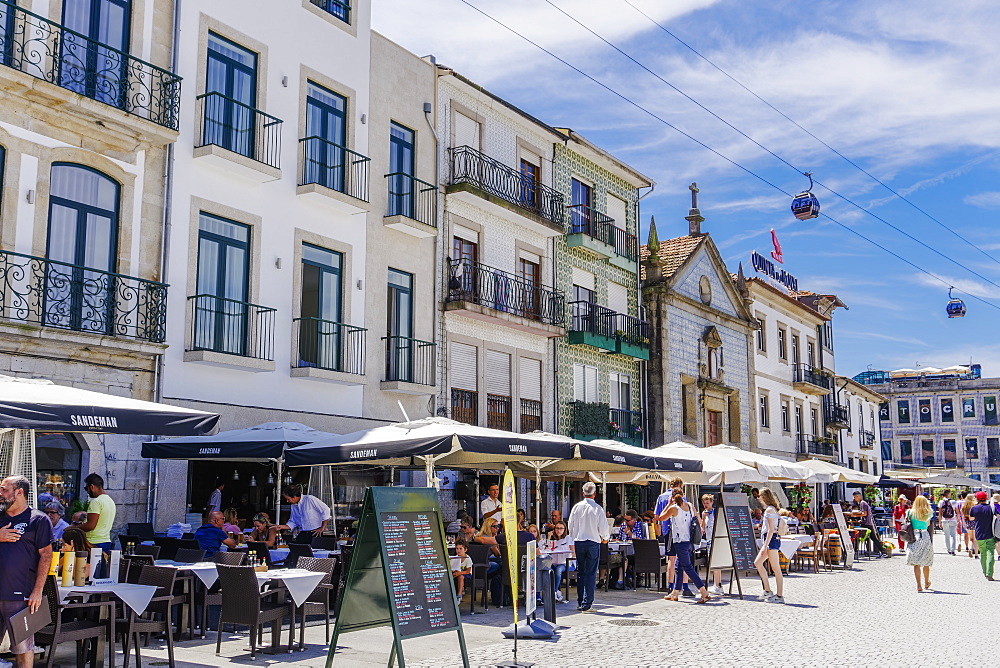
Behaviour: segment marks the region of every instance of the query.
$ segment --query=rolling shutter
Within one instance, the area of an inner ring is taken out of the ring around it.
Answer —
[[[452,388],[471,391],[478,391],[478,380],[477,350],[475,346],[454,342],[451,345],[451,358],[449,364]]]
[[[599,391],[598,368],[591,366],[585,366],[585,388],[586,392],[585,401],[589,403],[595,403],[599,401]]]
[[[489,394],[504,396],[511,396],[511,374],[510,363],[511,357],[509,354],[491,350],[486,350],[486,357],[487,368],[486,379],[486,387]]]
[[[573,284],[593,291],[595,287],[595,279],[594,275],[576,267],[572,267],[572,276]]]
[[[574,400],[590,403],[598,402],[598,368],[596,367],[579,364],[574,364]]]
[[[612,282],[608,282],[608,299],[607,306],[611,309],[618,313],[625,314],[629,313],[628,287]]]
[[[456,112],[454,115],[454,146],[468,146],[476,150],[480,150],[480,124],[471,118],[461,113]]]
[[[541,401],[541,360],[523,357],[519,359],[519,394],[521,398],[537,401]]]
[[[627,229],[627,209],[628,205],[624,200],[609,194],[607,197],[607,215],[614,219],[614,225],[620,229]]]

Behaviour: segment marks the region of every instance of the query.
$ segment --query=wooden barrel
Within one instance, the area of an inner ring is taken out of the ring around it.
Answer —
[[[837,533],[831,533],[827,535],[827,550],[830,557],[830,563],[837,564],[841,562],[843,558],[843,550],[839,534]]]

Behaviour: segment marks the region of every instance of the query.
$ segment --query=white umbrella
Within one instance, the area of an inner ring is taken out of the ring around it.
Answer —
[[[748,466],[755,467],[760,474],[765,476],[770,480],[784,480],[805,481],[809,479],[811,474],[809,469],[800,465],[773,457],[740,449],[734,446],[720,444],[705,448],[706,451],[717,452]]]
[[[712,448],[704,448],[685,442],[677,441],[652,449],[651,453],[661,453],[669,456],[699,459],[702,463],[703,471],[699,473],[682,472],[669,474],[665,480],[678,477],[688,484],[713,485],[722,485],[747,482],[764,482],[769,478],[754,467],[727,455],[719,453]]]
[[[863,484],[874,484],[879,480],[879,476],[868,474],[820,460],[811,459],[798,462],[798,464],[807,468],[815,473],[807,482],[814,483],[822,483],[841,482]]]

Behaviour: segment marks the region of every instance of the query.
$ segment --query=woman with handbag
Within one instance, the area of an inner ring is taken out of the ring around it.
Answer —
[[[779,528],[781,517],[779,513],[780,505],[774,493],[769,488],[765,488],[760,491],[760,500],[765,507],[762,519],[761,529],[762,545],[754,563],[762,582],[764,590],[763,597],[764,602],[784,604],[783,591],[783,576],[780,563],[780,545]],[[764,563],[770,563],[775,579],[775,594],[770,591],[768,572]]]
[[[933,514],[929,502],[926,497],[919,495],[914,500],[912,509],[908,511],[900,531],[907,543],[907,565],[913,566],[918,592],[930,589],[931,585],[929,576],[934,557],[930,523]],[[923,587],[921,583],[921,569],[923,574]]]
[[[897,540],[900,551],[905,553],[905,542],[899,534],[905,516],[910,507],[910,500],[900,492],[897,498],[897,503],[894,507],[893,512],[893,518],[895,529],[897,533]]]
[[[693,565],[693,546],[701,541],[702,533],[700,519],[691,506],[684,499],[683,490],[676,490],[671,499],[670,504],[656,519],[660,521],[670,520],[668,539],[677,555],[673,592],[664,597],[665,600],[678,601],[684,573],[688,576],[698,589],[701,596],[695,603],[703,604],[712,600],[705,585]]]

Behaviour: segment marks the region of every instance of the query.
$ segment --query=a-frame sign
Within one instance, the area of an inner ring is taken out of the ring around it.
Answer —
[[[716,518],[709,557],[708,574],[713,570],[731,570],[733,576],[730,581],[729,592],[732,595],[732,585],[735,580],[741,600],[743,596],[739,573],[755,570],[753,563],[757,552],[754,530],[746,495],[738,493],[723,493],[715,513]]]
[[[464,667],[469,668],[467,652],[445,540],[436,490],[429,488],[373,487],[366,490],[358,530],[326,664],[327,668],[334,662],[339,634],[391,625],[394,632],[389,664],[405,668],[402,640],[409,638],[457,630]]]

